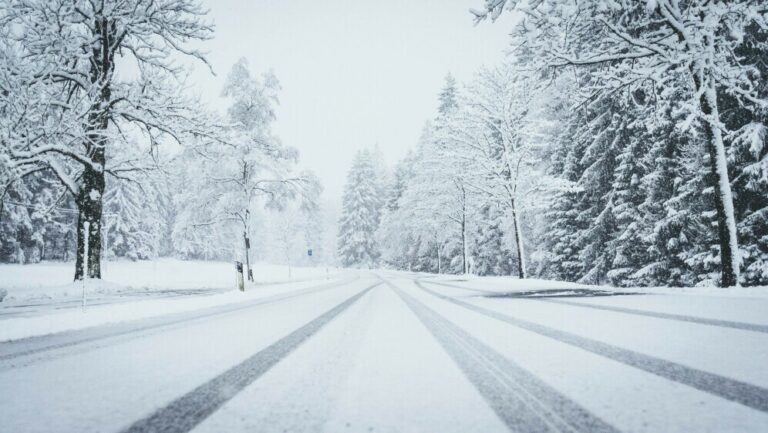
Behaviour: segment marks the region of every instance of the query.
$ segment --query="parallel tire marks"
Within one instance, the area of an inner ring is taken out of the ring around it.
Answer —
[[[513,317],[466,302],[440,294],[423,286],[418,280],[414,282],[429,294],[480,314],[555,340],[642,370],[675,382],[687,385],[694,388],[763,412],[768,412],[768,389],[676,363],[647,355],[553,328]]]
[[[0,368],[9,362],[17,358],[34,355],[53,350],[94,342],[101,340],[132,335],[143,335],[154,330],[170,327],[185,323],[202,320],[212,317],[235,312],[261,305],[269,304],[291,299],[308,294],[347,284],[353,280],[344,280],[296,290],[241,303],[223,305],[200,311],[178,313],[160,317],[128,322],[96,328],[89,328],[36,337],[32,337],[8,342],[0,343]]]
[[[591,304],[555,299],[535,299],[541,301],[562,304],[579,307],[636,315],[701,324],[729,328],[759,332],[764,333],[768,333],[768,325],[764,325],[715,319],[659,312],[612,306]]]
[[[560,299],[548,298],[526,297],[521,299],[562,304],[572,306],[636,315],[700,324],[758,332],[768,333],[768,325],[764,325],[751,323],[705,318],[701,317],[651,311],[620,307],[584,303]],[[422,281],[429,284],[438,285],[482,293],[488,295],[493,295],[495,292],[478,289],[468,288],[456,285],[439,282],[427,281]]]
[[[152,432],[175,433],[188,432],[288,355],[328,323],[380,283],[376,283],[360,292],[264,349],[207,382],[201,385],[145,418],[138,421],[126,429],[123,433],[143,433]]]
[[[617,432],[618,430],[584,409],[518,365],[475,338],[418,301],[387,282],[427,328],[475,386],[491,407],[512,431],[561,432]]]

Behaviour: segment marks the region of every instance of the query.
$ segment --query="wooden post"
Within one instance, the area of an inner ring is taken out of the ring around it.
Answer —
[[[236,276],[238,289],[242,292],[244,292],[244,282],[243,267],[243,263],[238,261],[235,262],[236,268]]]
[[[245,247],[245,254],[247,274],[247,277],[249,281],[254,281],[253,278],[253,273],[250,264],[249,252],[250,248],[250,240],[248,236],[247,237],[247,232],[243,232]]]
[[[85,310],[87,303],[86,282],[89,277],[89,246],[90,222],[86,220],[83,224],[84,236],[84,242],[83,246],[84,250],[83,257],[84,255],[83,266],[82,291],[82,307],[83,311]]]

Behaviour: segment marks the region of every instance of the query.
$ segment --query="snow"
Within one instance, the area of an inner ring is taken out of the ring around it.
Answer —
[[[91,432],[120,431],[141,417],[214,377],[331,308],[363,287],[366,282],[358,282],[330,291],[321,291],[283,303],[264,304],[257,307],[203,321],[192,321],[183,327],[169,327],[164,332],[139,334],[139,338],[119,339],[104,346],[77,348],[46,361],[15,369],[0,369],[0,416],[3,432]]]
[[[196,428],[195,433],[230,431],[298,432],[381,431],[489,432],[506,430],[504,426],[473,387],[394,293],[387,286],[379,286],[336,320]]]
[[[410,293],[473,335],[495,348],[621,431],[674,432],[764,431],[768,423],[767,415],[605,358],[583,350],[477,314],[413,289],[413,284],[404,279],[396,279],[395,284],[411,289]],[[767,386],[768,376],[761,366],[768,358],[768,335],[730,330],[658,319],[569,307],[534,300],[491,298],[482,298],[464,291],[462,300],[512,316],[592,338],[728,376]],[[731,304],[721,298],[716,301],[727,305],[720,310],[730,310],[730,316],[739,314],[742,303]],[[692,296],[680,296],[668,309],[684,308]],[[604,300],[623,299],[625,303],[650,298],[644,296],[599,298]],[[444,293],[451,288],[426,284],[428,288]],[[658,305],[669,301],[668,297],[655,297]],[[516,280],[508,279],[508,287],[517,284]],[[593,298],[582,298],[583,302],[593,302]],[[768,305],[766,301],[753,312]],[[453,292],[450,296],[459,296],[459,292]],[[472,287],[485,287],[475,283]]]
[[[221,262],[188,262],[176,260],[158,260],[149,262],[110,262],[105,273],[111,280],[89,280],[84,283],[89,303],[85,310],[79,308],[84,282],[62,283],[71,277],[72,265],[64,263],[47,263],[32,265],[0,265],[0,277],[9,294],[0,305],[0,341],[5,341],[108,324],[197,310],[251,300],[266,296],[304,288],[324,283],[329,276],[338,281],[341,275],[337,272],[326,274],[326,268],[293,268],[294,281],[288,280],[286,268],[278,265],[256,264],[254,272],[258,284],[249,284],[244,293],[235,290],[233,265]],[[31,306],[34,314],[18,315],[19,311],[27,312]]]
[[[578,283],[541,279],[520,279],[513,277],[496,276],[486,277],[471,275],[447,275],[419,274],[423,277],[429,278],[425,281],[432,281],[466,288],[465,296],[474,292],[508,293],[542,290],[578,289],[597,290],[609,292],[625,292],[665,295],[709,297],[746,298],[768,299],[768,286],[736,287],[725,289],[713,286],[705,287],[634,287],[620,288],[608,286],[597,286]],[[461,294],[461,289],[457,289],[456,295]]]
[[[379,148],[359,151],[348,173],[340,219],[321,210],[321,182],[276,133],[280,80],[271,72],[253,75],[244,57],[234,65],[220,93],[227,113],[210,110],[183,86],[188,67],[173,60],[182,55],[209,62],[193,47],[214,36],[207,11],[193,0],[155,2],[146,9],[140,0],[110,2],[111,7],[52,8],[44,2],[0,0],[0,15],[9,31],[0,31],[0,184],[0,262],[30,263],[88,257],[89,239],[103,241],[102,257],[125,259],[82,266],[86,279],[73,283],[73,263],[0,264],[0,431],[342,431],[540,431],[545,430],[663,432],[768,431],[768,169],[766,115],[768,87],[760,61],[768,52],[763,35],[768,23],[764,2],[486,0],[484,10],[470,9],[477,22],[506,13],[516,22],[511,43],[526,49],[476,73],[463,85],[448,75],[434,116],[413,149],[391,173]],[[538,279],[443,274],[453,272],[527,276],[526,267],[536,276],[589,283],[702,286],[620,288]],[[243,292],[231,259],[249,263],[251,258],[288,264],[257,263]],[[109,59],[128,51],[142,73],[123,76]],[[380,266],[438,272],[434,275],[364,270]],[[339,262],[358,271],[289,266]],[[158,256],[216,258],[218,262],[169,259],[134,261]],[[120,21],[120,38],[107,38],[102,26]],[[85,221],[89,199],[99,205],[98,217]],[[106,278],[88,280],[89,270]],[[554,68],[568,73],[538,74]]]
[[[208,261],[188,261],[166,258],[143,261],[102,261],[102,280],[89,282],[89,293],[121,293],[163,291],[192,291],[202,289],[228,290],[235,287],[235,268],[233,263]],[[45,262],[36,264],[21,265],[17,264],[0,264],[0,288],[8,291],[6,302],[11,301],[24,302],[34,300],[46,300],[64,298],[79,295],[80,283],[73,283],[74,263]],[[326,277],[326,267],[291,267],[291,278],[288,278],[288,266],[263,263],[252,264],[256,284],[273,283]],[[332,267],[328,273],[335,274],[339,271]]]
[[[486,309],[621,348],[758,386],[768,388],[768,334],[530,299],[487,297],[483,293],[559,289],[574,293],[593,287],[542,280],[520,280],[508,277],[440,276],[380,271],[396,288],[468,335],[455,342],[454,350],[477,340],[586,411],[620,431],[653,432],[766,431],[768,414],[583,348],[474,312],[420,290],[414,280],[437,292]],[[509,429],[498,409],[510,392],[530,393],[535,401],[539,392],[522,381],[513,388],[496,387],[500,395],[485,394],[447,347],[393,288],[382,284],[375,287],[268,370],[256,377],[192,430],[198,433],[224,431],[383,431],[497,432]],[[338,286],[285,300],[154,330],[54,349],[38,360],[0,363],[0,419],[9,431],[41,432],[58,431],[119,431],[156,412],[251,357],[378,281],[375,275],[359,272],[339,275]],[[6,319],[1,322],[0,341],[11,332],[23,333],[51,326],[58,330],[88,322],[95,325],[109,316],[133,320],[252,299],[319,284],[317,280],[257,286],[243,293],[232,290],[207,296],[192,296],[93,306],[86,311],[54,312],[35,317]],[[675,292],[601,297],[557,298],[572,303],[611,306],[762,324],[768,324],[768,297],[727,297],[728,290],[719,289],[719,296]],[[498,381],[502,364],[470,350],[474,355],[460,361],[474,365],[487,381]],[[564,415],[559,407],[543,407],[548,414]],[[462,285],[464,289],[428,283]]]
[[[419,274],[428,281],[437,282],[454,286],[465,287],[469,291],[462,293],[465,295],[469,294],[473,291],[504,293],[505,292],[515,292],[537,290],[568,289],[595,289],[595,286],[591,286],[583,284],[541,279],[519,279],[515,277],[494,276],[486,277],[471,275],[447,275]]]
[[[707,371],[723,374],[768,388],[768,370],[762,367],[768,356],[768,335],[761,333],[655,318],[609,311],[605,311],[526,299],[491,299],[473,298],[472,302],[490,309],[507,313],[521,319],[553,327],[600,341]],[[686,298],[665,299],[670,305],[674,302],[685,304]],[[727,351],[729,356],[720,356]],[[763,302],[764,306],[768,307],[768,302]]]

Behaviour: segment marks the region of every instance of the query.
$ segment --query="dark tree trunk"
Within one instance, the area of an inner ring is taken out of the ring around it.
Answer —
[[[77,241],[77,246],[75,280],[81,280],[84,276],[84,264],[87,259],[88,278],[101,278],[100,264],[102,241],[101,231],[102,209],[102,197],[104,189],[104,171],[98,172],[92,169],[86,169],[83,174],[83,181],[81,189],[76,199],[78,210]],[[89,222],[88,239],[88,257],[85,257],[85,222]]]
[[[730,238],[729,227],[727,223],[727,216],[724,198],[720,186],[720,174],[717,165],[717,148],[713,136],[713,131],[711,125],[706,121],[702,122],[706,141],[706,146],[710,159],[710,185],[714,192],[714,203],[716,211],[721,264],[721,287],[729,287],[738,285],[738,279],[733,258],[733,252],[731,247]],[[701,107],[705,115],[710,115],[711,110],[702,95]]]
[[[110,82],[114,71],[114,54],[117,29],[115,22],[99,16],[94,23],[94,36],[96,40],[91,53],[91,83],[100,86],[100,92],[93,104],[85,125],[88,132],[85,144],[91,164],[84,164],[80,187],[75,200],[78,209],[77,250],[75,280],[84,279],[84,263],[88,264],[88,278],[101,278],[102,220],[102,201],[105,185],[105,173],[107,136],[106,135],[110,120],[111,94]],[[87,257],[85,257],[85,223],[89,224]]]

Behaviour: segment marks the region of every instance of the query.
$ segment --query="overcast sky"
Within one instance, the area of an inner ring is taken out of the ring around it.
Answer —
[[[242,56],[248,59],[252,73],[273,69],[282,84],[276,131],[284,143],[301,151],[301,166],[314,170],[324,184],[324,199],[336,201],[341,194],[347,170],[356,150],[379,143],[388,163],[393,165],[416,142],[425,121],[434,116],[437,95],[449,70],[460,81],[467,81],[479,67],[500,61],[508,44],[509,20],[474,26],[469,9],[482,7],[481,0],[204,0],[216,27],[215,38],[204,45],[217,77],[198,64],[192,73],[191,82],[204,98],[217,108],[225,108],[218,95],[229,68]]]

